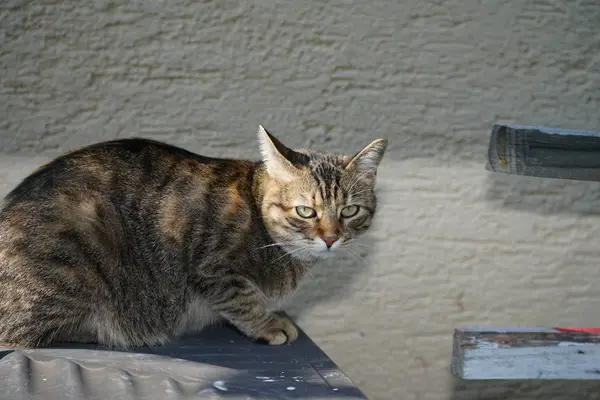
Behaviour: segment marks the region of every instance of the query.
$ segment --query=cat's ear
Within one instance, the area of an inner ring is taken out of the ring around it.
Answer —
[[[346,170],[355,169],[366,178],[374,179],[376,176],[378,167],[383,157],[387,147],[387,139],[376,139],[356,154],[352,156],[346,165]]]
[[[269,175],[274,178],[279,180],[288,182],[297,178],[299,170],[294,165],[294,161],[301,155],[287,147],[266,131],[267,130],[260,124],[257,133],[263,162]]]

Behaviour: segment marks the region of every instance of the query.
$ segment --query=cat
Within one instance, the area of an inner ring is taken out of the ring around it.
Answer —
[[[205,157],[162,142],[141,138],[119,139],[90,145],[63,155],[38,168],[7,195],[0,206],[0,345],[18,348],[46,347],[57,342],[95,343],[115,348],[126,348],[162,345],[185,334],[192,334],[217,321],[227,321],[250,339],[276,345],[293,342],[298,335],[295,325],[274,310],[280,300],[293,293],[315,263],[353,245],[354,239],[367,231],[376,211],[377,201],[374,192],[377,170],[387,147],[387,139],[377,139],[353,156],[317,152],[303,149],[291,150],[259,125],[258,138],[262,161],[253,161]]]

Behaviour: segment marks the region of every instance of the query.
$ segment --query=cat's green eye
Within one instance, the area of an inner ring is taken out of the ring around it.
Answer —
[[[354,216],[358,213],[360,208],[359,206],[352,205],[344,207],[341,211],[341,216],[345,218],[350,218]]]
[[[316,217],[317,214],[315,210],[309,207],[303,206],[296,206],[296,211],[299,216],[303,218],[312,218]]]

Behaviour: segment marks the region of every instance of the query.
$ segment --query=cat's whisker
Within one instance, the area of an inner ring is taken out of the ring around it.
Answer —
[[[357,178],[350,186],[347,190],[348,193],[351,192],[351,191],[362,179],[363,178],[370,173],[372,172],[370,171],[366,171]]]
[[[300,251],[306,251],[306,249],[302,247],[298,247],[300,248],[297,248],[288,252],[287,252],[273,261],[271,262],[274,263],[282,259],[287,256],[290,256],[299,252]]]
[[[348,254],[356,261],[359,261],[360,263],[360,259],[358,259],[356,254],[353,252],[349,250],[351,249],[346,249],[348,250]]]
[[[352,255],[360,261],[366,266],[367,264],[363,257],[356,251],[350,247],[348,247],[347,250],[349,250],[350,254]]]
[[[363,193],[372,192],[372,189],[370,188],[363,190],[353,193],[349,193],[349,197],[355,197]]]
[[[349,193],[351,190],[356,184],[365,174],[364,172],[363,174],[359,175],[350,185],[347,190]]]
[[[354,240],[350,240],[352,241],[345,242],[344,245],[349,246],[357,245],[358,246],[362,246],[366,248],[371,248],[372,246],[362,243],[358,242]]]
[[[296,240],[292,241],[284,241],[270,244],[256,248],[257,250],[275,246],[290,245],[296,244],[302,242],[302,240]]]
[[[312,268],[305,268],[304,267],[303,272],[307,278],[311,278],[314,277],[314,272]]]

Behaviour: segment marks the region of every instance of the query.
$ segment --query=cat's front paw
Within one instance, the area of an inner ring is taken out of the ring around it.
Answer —
[[[259,339],[263,339],[270,345],[280,345],[286,343],[290,343],[296,340],[298,336],[298,332],[293,322],[287,318],[282,318],[280,317],[262,331],[259,335]]]

